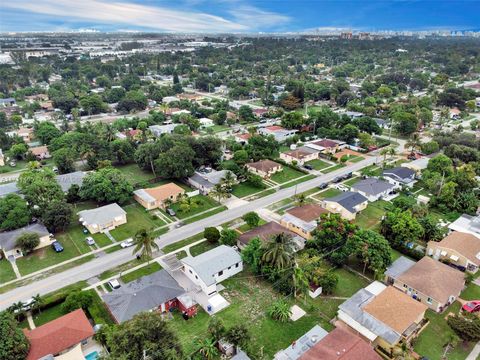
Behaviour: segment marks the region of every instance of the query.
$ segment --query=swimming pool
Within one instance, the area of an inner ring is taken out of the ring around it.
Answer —
[[[95,352],[92,352],[86,355],[85,358],[87,360],[96,360],[98,357],[98,351],[93,351]]]

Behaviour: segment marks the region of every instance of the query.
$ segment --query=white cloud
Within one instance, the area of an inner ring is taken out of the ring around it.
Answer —
[[[21,10],[41,14],[98,23],[133,26],[175,32],[223,32],[248,31],[248,26],[239,22],[235,22],[221,17],[200,12],[194,12],[175,10],[162,7],[142,5],[125,2],[113,2],[106,0],[19,0],[15,1],[2,2],[2,7]]]
[[[252,6],[246,5],[240,5],[229,11],[232,16],[237,22],[248,26],[252,29],[257,29],[263,27],[271,27],[276,26],[287,23],[291,20],[288,16],[272,12],[262,10],[258,8]]]

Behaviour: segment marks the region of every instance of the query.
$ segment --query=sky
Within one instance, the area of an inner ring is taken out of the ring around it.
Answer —
[[[0,0],[0,32],[31,31],[64,31],[90,29],[101,31],[144,31],[153,32],[208,33],[229,32],[233,33],[280,32],[293,32],[314,29],[346,29],[356,31],[397,30],[480,30],[480,0],[458,1],[448,0],[306,0],[114,0]]]

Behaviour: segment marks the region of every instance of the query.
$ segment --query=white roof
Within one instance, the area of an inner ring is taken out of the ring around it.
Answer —
[[[377,296],[386,289],[386,286],[380,282],[379,281],[375,281],[368,286],[364,289],[371,293]]]

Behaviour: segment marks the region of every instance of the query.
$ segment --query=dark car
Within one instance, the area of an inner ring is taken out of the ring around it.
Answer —
[[[323,183],[319,185],[318,184],[318,189],[321,189],[322,190],[328,187],[328,183]]]
[[[344,179],[341,177],[336,177],[331,181],[334,183],[338,183],[342,181]]]
[[[51,245],[54,250],[54,251],[58,253],[63,251],[64,249],[62,245],[57,241],[54,241]]]
[[[313,167],[311,165],[307,164],[306,163],[303,167],[308,170],[313,170]]]
[[[348,179],[352,178],[353,175],[351,171],[349,174],[348,172],[345,176],[344,174],[344,178]]]

